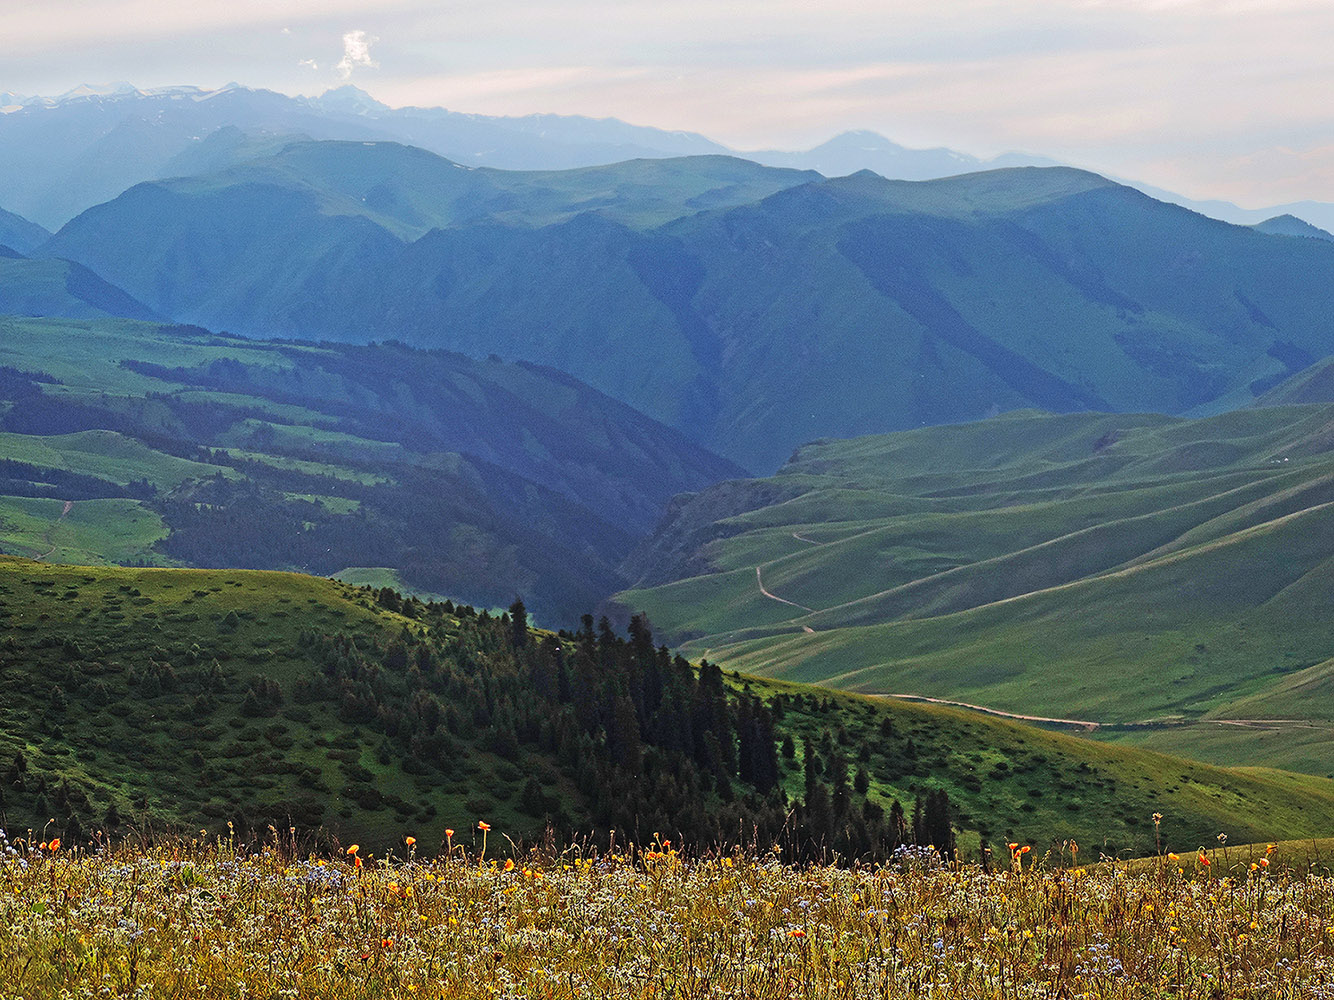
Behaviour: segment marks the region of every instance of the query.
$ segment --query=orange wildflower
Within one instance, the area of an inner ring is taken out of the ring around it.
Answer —
[[[481,831],[486,832],[491,829],[490,825],[484,821],[479,821],[477,825]]]

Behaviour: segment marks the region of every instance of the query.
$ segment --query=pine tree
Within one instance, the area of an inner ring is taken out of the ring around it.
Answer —
[[[859,767],[854,779],[853,786],[857,794],[865,796],[869,789],[869,776],[865,767]]]
[[[525,606],[521,598],[516,597],[508,610],[510,627],[509,632],[510,642],[514,649],[519,650],[526,648],[529,642],[530,636],[528,629],[528,614]]]

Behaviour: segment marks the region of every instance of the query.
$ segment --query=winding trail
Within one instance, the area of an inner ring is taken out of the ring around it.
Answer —
[[[52,526],[45,534],[44,539],[51,547],[45,552],[34,557],[36,561],[42,561],[53,555],[59,546],[54,542],[53,537],[55,531],[61,522],[65,519],[72,509],[73,501],[64,501],[62,512],[56,521]]]
[[[767,598],[812,614],[817,613],[817,609],[811,608],[775,595],[765,587],[762,577],[762,568],[764,564],[756,565],[755,570],[758,589],[763,596]],[[791,537],[802,542],[820,547],[826,544],[803,536],[795,531],[791,531]],[[808,626],[802,625],[803,633],[814,634],[815,630]]]
[[[967,709],[988,715],[1020,721],[1050,724],[1083,729],[1090,732],[1109,724],[1090,720],[1057,718],[1014,713],[969,703],[911,694],[882,694],[884,698],[936,704]]]
[[[964,702],[918,695],[885,693],[877,696],[883,698],[936,704],[960,708],[1000,718],[1080,729],[1090,732],[1100,729],[1163,729],[1205,725],[1226,726],[1277,731],[1299,729],[1334,732],[1334,722],[1303,719],[1207,719],[1117,722],[1049,717],[1016,713]]]
[[[785,599],[774,594],[765,588],[762,578],[761,567],[757,565],[755,568],[757,585],[762,595],[770,599],[799,609],[811,613],[815,613],[815,609],[810,608],[792,601]]]

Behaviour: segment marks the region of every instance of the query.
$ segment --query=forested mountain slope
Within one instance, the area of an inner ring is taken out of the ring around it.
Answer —
[[[576,631],[533,633],[518,620],[290,574],[59,566],[0,558],[0,770],[0,818],[13,836],[30,826],[75,842],[94,831],[194,831],[264,837],[267,824],[330,844],[394,844],[411,834],[421,854],[434,854],[451,828],[458,844],[483,820],[494,826],[492,851],[507,851],[499,833],[533,844],[548,823],[558,844],[574,835],[651,845],[658,836],[691,853],[727,844],[781,845],[788,858],[884,856],[904,839],[945,846],[956,828],[963,852],[975,857],[981,839],[1033,843],[1040,851],[1073,837],[1106,853],[1149,853],[1155,848],[1153,812],[1163,813],[1163,846],[1185,851],[1225,828],[1236,841],[1314,835],[1334,823],[1334,782],[1301,776],[1222,769],[935,708],[895,704],[724,674],[674,658],[637,622],[626,640],[587,619]]]
[[[627,407],[554,370],[385,345],[364,347],[249,341],[197,329],[118,321],[8,320],[0,319],[0,542],[7,552],[70,562],[139,561],[306,570],[325,576],[352,567],[394,571],[410,587],[502,606],[522,594],[539,614],[574,615],[619,585],[615,566],[658,518],[669,496],[738,474],[737,468]]]

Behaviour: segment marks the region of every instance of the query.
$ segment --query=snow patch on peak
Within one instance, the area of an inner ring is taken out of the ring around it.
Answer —
[[[110,97],[135,95],[143,93],[127,82],[122,81],[108,84],[92,84],[84,83],[52,99],[57,103],[62,103],[75,100],[98,97]]]

